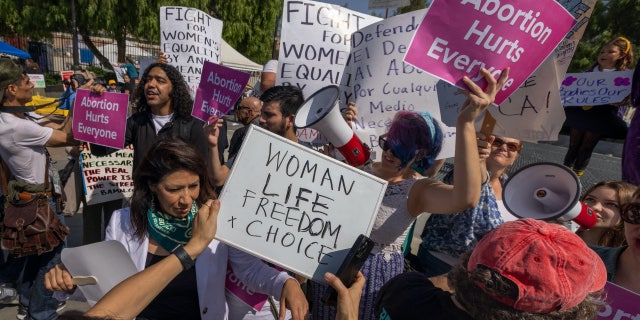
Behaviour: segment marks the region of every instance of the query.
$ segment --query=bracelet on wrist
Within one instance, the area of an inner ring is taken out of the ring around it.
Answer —
[[[183,246],[183,245],[180,244],[174,248],[171,252],[172,254],[176,255],[183,267],[183,270],[188,270],[192,267],[194,266],[195,262],[186,251]]]

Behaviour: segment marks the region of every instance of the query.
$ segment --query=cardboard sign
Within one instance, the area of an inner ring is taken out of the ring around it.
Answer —
[[[115,240],[110,240],[72,248],[66,248],[62,250],[61,259],[67,269],[72,276],[94,276],[98,279],[95,285],[77,286],[91,306],[95,305],[104,295],[119,283],[138,272],[138,271],[131,258],[122,243]]]
[[[133,163],[133,148],[127,148],[115,152],[105,156],[97,156],[93,155],[88,151],[82,151],[80,156],[85,198],[88,205],[96,204],[124,198],[131,198],[133,191],[132,169]]]
[[[482,0],[434,0],[414,37],[404,60],[415,66],[462,88],[466,87],[462,81],[463,76],[469,75],[481,88],[487,85],[479,71],[483,67],[497,77],[504,68],[513,67],[505,84],[496,97],[495,103],[500,104],[519,87],[556,47],[575,23],[575,19],[559,4],[553,0],[542,0],[533,2],[528,0],[504,0],[500,1]],[[455,20],[450,16],[455,11]]]
[[[248,132],[220,196],[221,202],[216,238],[230,245],[308,278],[321,282],[325,272],[336,272],[359,234],[369,235],[380,204],[387,186],[387,182],[272,133],[252,125]]]
[[[195,96],[192,114],[193,116],[206,122],[212,116],[220,117],[227,114],[241,95],[249,79],[250,75],[247,73],[239,71],[206,61],[203,65],[202,77]]]
[[[344,74],[344,69],[348,62],[351,39],[351,33],[372,23],[379,22],[380,18],[354,11],[338,6],[315,1],[303,0],[298,1],[286,0],[283,7],[282,26],[276,84],[281,85],[294,85],[301,88],[305,97],[330,84],[341,87],[340,106],[345,107],[349,100],[355,100],[343,90],[352,85],[348,79],[352,76]],[[325,139],[320,137],[316,131],[309,128],[297,130],[298,137],[301,141],[324,143]]]
[[[597,72],[571,73],[567,73],[560,88],[560,94],[563,106],[577,106],[600,105],[616,103],[620,102],[631,93],[631,86],[633,70],[627,70],[623,71]]]
[[[605,286],[606,296],[606,302],[607,302],[599,312],[596,319],[603,320],[640,319],[640,306],[638,303],[640,300],[640,295],[637,294],[629,290],[608,281]]]
[[[427,111],[436,119],[441,119],[439,105],[446,104],[446,99],[439,100],[437,84],[443,81],[402,61],[411,40],[426,10],[417,10],[372,24],[351,34],[351,50],[349,58],[350,63],[345,69],[345,74],[353,75],[350,80],[351,85],[345,92],[356,101],[358,116],[353,123],[354,130],[364,142],[376,151],[381,151],[378,145],[378,137],[387,131],[397,111]],[[446,134],[442,152],[439,157],[452,157],[454,149],[456,108],[451,127],[440,126]],[[374,152],[374,159],[379,161],[381,152]]]
[[[223,23],[204,12],[194,8],[174,6],[162,6],[160,10],[160,47],[167,57],[168,63],[178,68],[190,88],[193,97],[200,82],[204,60],[220,64],[220,55]]]
[[[46,84],[44,75],[42,74],[28,74],[30,81],[34,86],[34,88],[46,88]]]
[[[409,6],[411,2],[410,0],[369,0],[368,5],[368,9],[387,8],[394,8],[398,7]]]
[[[84,89],[78,89],[76,95],[74,103],[73,134],[75,139],[96,144],[119,149],[124,148],[125,137],[129,95],[121,93],[106,92],[100,95]]]

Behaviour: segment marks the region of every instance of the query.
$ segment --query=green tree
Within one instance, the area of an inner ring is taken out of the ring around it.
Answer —
[[[282,10],[283,4],[283,0],[236,0],[232,1],[224,0],[214,0],[212,3],[212,15],[224,22],[223,33],[223,37],[230,45],[250,59],[259,63],[264,63],[273,57],[272,55],[276,31],[276,27],[279,22],[279,16]]]

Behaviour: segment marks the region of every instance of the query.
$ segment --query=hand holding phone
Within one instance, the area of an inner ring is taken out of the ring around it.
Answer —
[[[366,236],[360,234],[343,262],[340,266],[336,274],[346,287],[350,287],[353,282],[356,275],[368,257],[374,245],[374,242]],[[336,305],[337,297],[337,292],[330,285],[325,291],[321,301],[326,305]]]

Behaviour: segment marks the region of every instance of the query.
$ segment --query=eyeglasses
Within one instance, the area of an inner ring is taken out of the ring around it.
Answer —
[[[521,150],[522,149],[522,145],[518,143],[514,142],[507,142],[501,139],[496,137],[492,143],[492,146],[498,148],[505,144],[506,144],[508,152],[516,152]]]
[[[626,222],[632,224],[640,224],[640,204],[638,203],[630,203],[625,206],[621,212],[621,219]]]
[[[386,151],[390,149],[390,147],[387,142],[386,138],[386,134],[382,134],[384,135],[379,136],[379,144],[380,148],[384,151]],[[393,150],[391,150],[391,152],[395,157],[395,155],[393,152]]]

